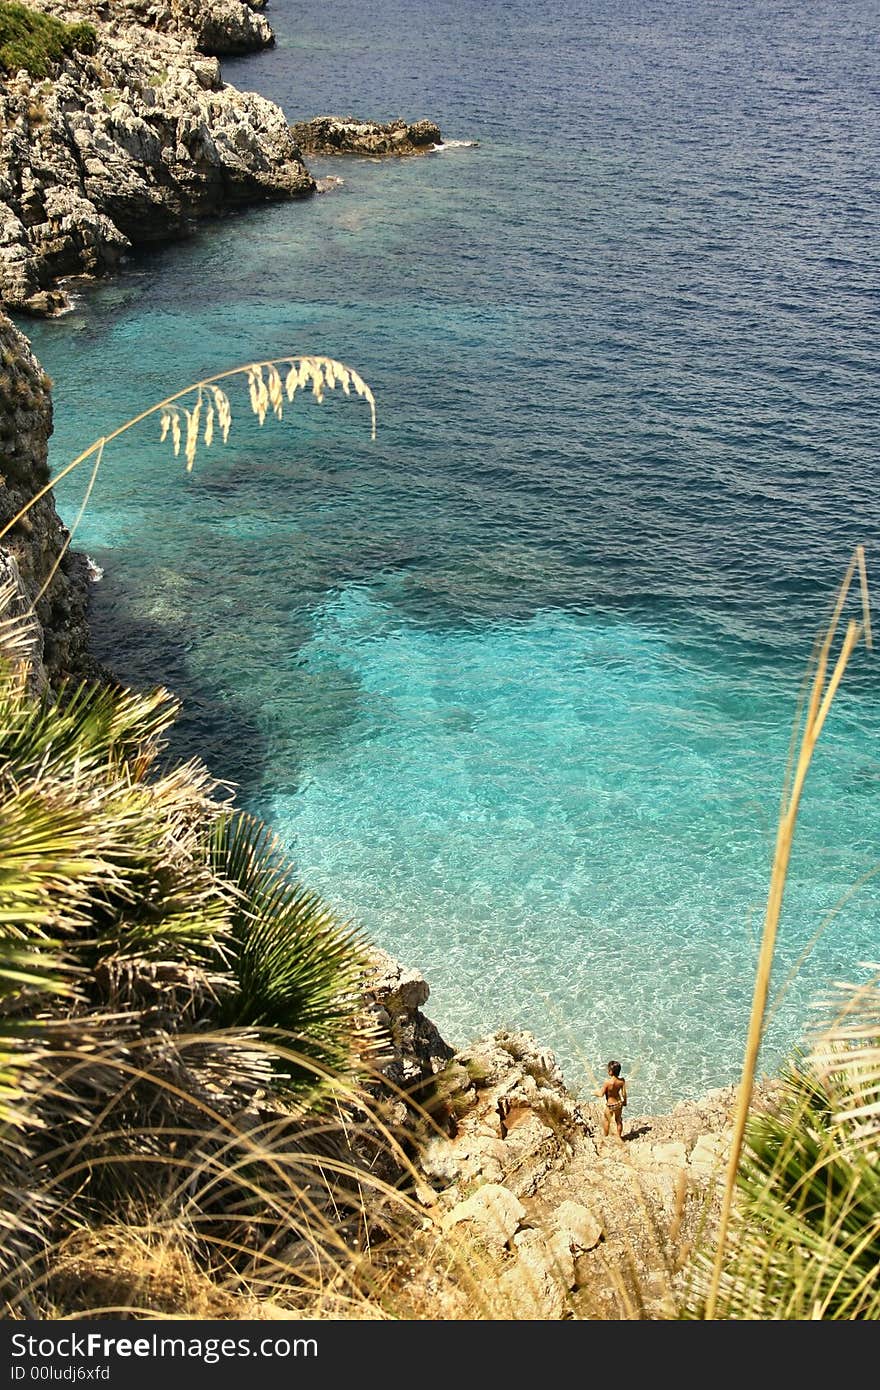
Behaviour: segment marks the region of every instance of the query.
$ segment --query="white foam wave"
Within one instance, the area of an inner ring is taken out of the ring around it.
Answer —
[[[432,152],[442,152],[456,148],[471,148],[479,145],[479,141],[475,140],[447,140],[432,146]]]

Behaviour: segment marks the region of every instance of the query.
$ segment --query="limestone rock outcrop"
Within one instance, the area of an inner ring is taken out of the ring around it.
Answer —
[[[87,5],[76,13],[64,7],[63,17],[95,21],[99,41],[94,55],[76,53],[63,60],[50,80],[37,81],[22,69],[0,85],[0,299],[8,308],[41,314],[59,311],[67,301],[60,279],[110,272],[130,248],[189,235],[198,220],[253,202],[309,196],[316,189],[280,109],[264,98],[223,84],[217,57],[205,56],[196,43],[217,52],[218,42],[204,37],[205,26],[226,13],[226,2],[168,8],[177,28],[164,33],[157,27],[166,11],[129,1],[111,11],[110,5]],[[201,26],[195,39],[186,25],[190,8]],[[254,21],[266,21],[236,0],[227,0]],[[57,0],[41,0],[43,9],[55,10]],[[136,20],[149,10],[150,28]]]
[[[65,21],[84,20],[96,26],[109,23],[141,26],[159,33],[192,40],[200,52],[216,56],[242,54],[273,46],[275,39],[270,24],[261,12],[264,7],[260,0],[76,0],[72,5],[60,0],[27,0],[31,6]]]
[[[395,1091],[416,1092],[438,1072],[444,1069],[454,1051],[442,1038],[436,1027],[421,1011],[429,996],[429,986],[419,971],[404,966],[384,950],[374,949],[371,953],[369,972],[363,984],[363,997],[369,1019],[379,1032],[380,1042],[378,1061],[382,1075]]]
[[[291,127],[295,140],[304,153],[317,155],[354,154],[375,156],[420,154],[428,152],[442,141],[441,131],[435,123],[425,119],[409,124],[401,119],[386,123],[363,121],[353,117],[328,116],[317,116],[307,122],[295,124]]]
[[[5,527],[48,481],[48,441],[52,428],[52,409],[49,380],[37,362],[28,343],[4,313],[0,312],[0,528]],[[35,612],[41,628],[34,631],[30,660],[38,690],[49,679],[81,675],[89,669],[87,609],[89,586],[88,566],[85,556],[66,552]],[[57,514],[52,493],[48,491],[0,541],[0,579],[17,586],[17,597],[9,611],[18,614],[29,608],[52,571],[68,540],[68,533]]]

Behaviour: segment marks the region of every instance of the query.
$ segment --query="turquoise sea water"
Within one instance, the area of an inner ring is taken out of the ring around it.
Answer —
[[[364,403],[332,398],[256,428],[240,395],[229,445],[202,454],[189,477],[151,429],[129,434],[109,453],[78,538],[106,573],[94,591],[97,652],[129,680],[168,683],[186,702],[176,750],[200,752],[287,840],[304,878],[431,982],[430,1014],[453,1043],[498,1026],[528,1027],[557,1051],[573,1084],[613,1055],[623,1058],[635,1109],[654,1110],[738,1075],[782,776],[801,672],[855,542],[877,567],[880,48],[875,4],[708,4],[708,0],[438,3],[427,10],[387,0],[307,10],[273,0],[276,50],[223,65],[227,78],[279,100],[292,121],[320,113],[437,118],[447,141],[480,141],[404,162],[313,161],[345,185],[308,203],[261,208],[205,227],[193,240],[138,259],[59,321],[25,325],[56,387],[55,467],[147,403],[198,377],[253,358],[311,350],[345,359],[363,373],[379,400],[377,442]],[[800,1035],[816,998],[880,954],[877,880],[850,889],[877,864],[880,667],[860,651],[848,673],[809,780],[785,903],[777,989],[829,912],[849,894],[775,1008],[762,1060],[771,1068]],[[63,487],[63,512],[74,516],[78,487]]]

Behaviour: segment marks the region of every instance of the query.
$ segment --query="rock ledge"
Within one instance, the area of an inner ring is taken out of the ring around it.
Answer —
[[[424,154],[443,142],[439,127],[429,120],[423,119],[411,124],[399,119],[385,124],[360,120],[354,117],[318,116],[307,122],[295,124],[291,128],[294,138],[304,153],[320,155],[351,154],[374,156]]]

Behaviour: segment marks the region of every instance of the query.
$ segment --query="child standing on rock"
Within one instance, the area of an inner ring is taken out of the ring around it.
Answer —
[[[608,1075],[594,1094],[605,1099],[603,1118],[603,1131],[605,1136],[609,1134],[611,1118],[615,1121],[618,1138],[623,1139],[622,1111],[627,1102],[626,1080],[620,1076],[621,1064],[617,1061],[609,1061],[607,1066]]]

